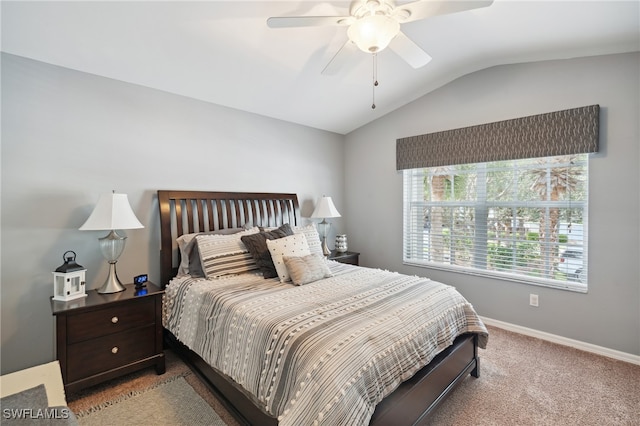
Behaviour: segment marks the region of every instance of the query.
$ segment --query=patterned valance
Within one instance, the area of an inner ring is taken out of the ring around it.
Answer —
[[[599,104],[583,107],[468,127],[398,139],[396,146],[396,160],[397,170],[472,163],[586,153],[598,151],[599,128]]]

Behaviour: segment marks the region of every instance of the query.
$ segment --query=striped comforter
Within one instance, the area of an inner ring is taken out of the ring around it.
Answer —
[[[473,332],[480,334],[479,346],[485,348],[488,336],[487,330],[471,306],[453,287],[419,277],[329,262],[334,277],[297,287],[250,273],[212,280],[187,278],[175,278],[166,289],[163,317],[164,326],[208,363],[240,384],[266,412],[278,418],[280,425],[345,425],[368,424],[377,403],[429,362],[438,353],[450,345],[458,334]]]

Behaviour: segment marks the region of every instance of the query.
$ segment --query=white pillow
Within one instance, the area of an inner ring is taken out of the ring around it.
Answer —
[[[266,240],[267,246],[271,254],[273,262],[281,282],[285,282],[291,279],[283,259],[284,256],[297,257],[306,256],[311,254],[307,240],[304,234],[300,233],[274,240]]]
[[[322,245],[319,234],[317,228],[315,221],[310,224],[305,226],[296,226],[292,227],[294,234],[304,234],[306,238],[309,247],[310,253],[317,254],[323,256],[324,254],[322,249]]]
[[[258,269],[258,266],[241,239],[242,236],[258,233],[260,228],[255,227],[249,230],[230,235],[199,235],[195,237],[205,277],[210,278],[218,277],[223,275],[238,274]]]

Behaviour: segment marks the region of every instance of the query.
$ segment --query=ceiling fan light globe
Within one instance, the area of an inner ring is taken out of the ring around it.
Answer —
[[[367,15],[360,18],[350,25],[347,32],[349,39],[356,44],[359,49],[367,53],[375,53],[381,51],[386,48],[391,41],[400,31],[400,23],[389,16],[377,14],[379,15]]]

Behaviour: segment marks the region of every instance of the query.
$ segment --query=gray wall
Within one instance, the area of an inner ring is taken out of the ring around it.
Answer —
[[[361,264],[424,276],[456,286],[483,316],[640,356],[640,177],[639,173],[640,57],[637,53],[494,67],[465,76],[372,123],[347,135],[345,161],[345,192],[348,204],[344,212],[350,248],[361,251]],[[590,181],[589,290],[586,294],[402,265],[402,175],[395,170],[395,139],[404,137],[582,106],[592,104],[601,105],[601,151],[590,158]],[[530,292],[540,295],[540,306],[536,308],[528,306]]]
[[[159,219],[155,194],[157,189],[191,189],[233,191],[290,192],[298,194],[304,216],[309,216],[318,197],[331,194],[339,211],[344,205],[343,136],[254,115],[138,86],[66,69],[2,53],[2,111],[1,338],[2,374],[54,359],[54,325],[49,299],[53,292],[51,272],[62,263],[62,255],[67,249],[76,251],[78,263],[86,267],[89,287],[96,288],[106,277],[107,265],[100,255],[97,239],[108,232],[78,230],[90,213],[100,194],[114,190],[128,194],[130,202],[144,229],[127,231],[127,246],[118,264],[119,277],[129,282],[134,274],[149,273],[151,280],[159,280]],[[341,231],[341,219],[336,219],[334,231]]]
[[[347,232],[350,249],[361,251],[361,264],[430,277],[456,286],[475,306],[481,315],[640,356],[640,178],[639,174],[640,58],[638,54],[619,55],[498,67],[470,74],[344,137],[121,82],[2,54],[1,251],[1,358],[3,374],[54,359],[54,328],[48,299],[52,294],[52,271],[62,263],[62,253],[70,249],[78,252],[78,262],[88,268],[87,278],[92,289],[101,283],[108,271],[96,245],[103,232],[81,232],[77,229],[87,218],[100,194],[114,190],[128,194],[133,209],[146,228],[128,231],[127,247],[117,267],[123,280],[147,272],[153,281],[159,278],[159,223],[155,193],[156,189],[183,189],[296,192],[301,200],[303,216],[309,216],[318,195],[331,194],[343,217],[335,221],[335,232]],[[402,265],[402,177],[395,169],[395,142],[396,138],[593,104],[602,106],[601,151],[590,160],[590,286],[587,295]],[[528,307],[528,293],[540,294],[540,308]]]

